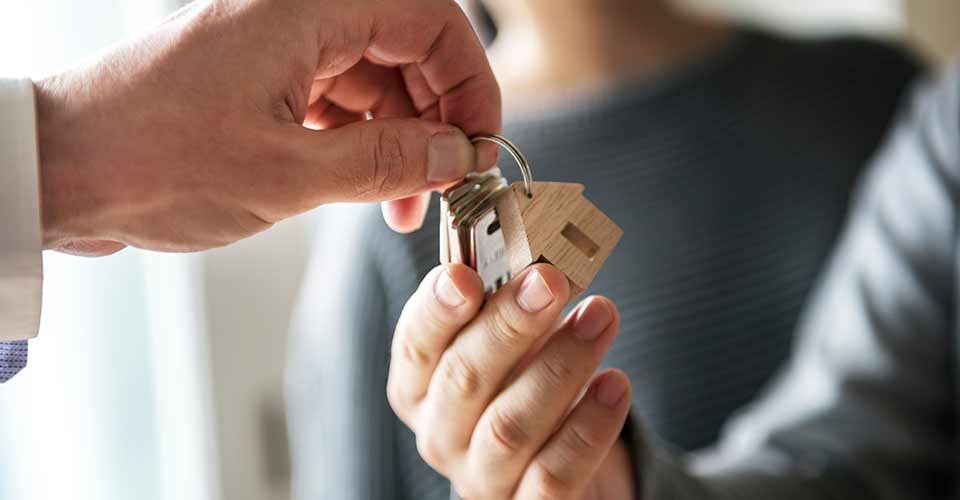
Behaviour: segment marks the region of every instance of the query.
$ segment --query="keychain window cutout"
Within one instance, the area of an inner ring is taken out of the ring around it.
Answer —
[[[589,259],[591,262],[599,250],[599,245],[591,239],[572,223],[567,223],[563,230],[561,231],[561,235],[566,238],[569,242]]]

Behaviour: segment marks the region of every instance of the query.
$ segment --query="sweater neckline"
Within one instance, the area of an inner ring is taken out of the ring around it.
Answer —
[[[551,121],[558,121],[585,114],[601,114],[621,108],[628,104],[645,101],[652,101],[683,86],[684,83],[700,81],[708,74],[723,68],[764,35],[739,27],[723,43],[679,60],[653,74],[644,74],[626,78],[610,84],[568,92],[556,92],[541,99],[536,106],[518,109],[504,109],[505,124],[517,126],[541,124]]]

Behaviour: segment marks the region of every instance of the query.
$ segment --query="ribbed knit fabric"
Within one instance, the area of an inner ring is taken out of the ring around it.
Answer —
[[[848,39],[813,42],[792,41],[746,32],[725,49],[653,81],[638,82],[610,90],[600,98],[580,99],[551,114],[513,118],[504,132],[528,155],[536,179],[584,183],[587,196],[624,229],[624,238],[588,292],[610,296],[622,312],[622,329],[604,364],[624,369],[633,382],[634,406],[657,438],[685,450],[713,443],[726,419],[754,396],[788,354],[798,314],[840,228],[854,180],[882,138],[906,84],[916,70],[909,57],[884,45]],[[296,491],[301,498],[370,498],[447,499],[449,485],[419,458],[412,433],[389,412],[384,395],[389,339],[401,308],[420,280],[438,261],[437,206],[433,206],[424,229],[413,235],[395,235],[382,224],[378,209],[366,208],[357,241],[346,241],[349,262],[329,262],[350,284],[310,281],[305,286],[324,290],[306,295],[335,303],[336,322],[311,321],[310,313],[324,304],[303,303],[295,328],[290,390]],[[348,348],[330,354],[329,342],[315,340],[327,335],[350,339]],[[504,162],[504,174],[516,180],[518,172]],[[345,383],[357,390],[337,400]],[[349,331],[330,331],[343,323]],[[321,234],[325,245],[337,244]]]

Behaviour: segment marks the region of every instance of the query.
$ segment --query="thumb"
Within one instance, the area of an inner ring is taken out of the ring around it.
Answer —
[[[323,198],[320,203],[339,202],[382,201],[398,199],[437,188],[461,178],[476,167],[476,150],[462,131],[449,125],[417,119],[373,119],[322,131],[303,129],[307,144],[300,150],[309,156],[304,163]]]
[[[83,239],[71,239],[58,243],[54,248],[61,252],[72,255],[86,257],[98,257],[110,255],[126,248],[125,244],[115,241]]]

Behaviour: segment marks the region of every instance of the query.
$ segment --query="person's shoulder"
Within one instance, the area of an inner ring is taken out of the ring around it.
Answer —
[[[923,66],[917,56],[903,45],[892,40],[883,40],[857,35],[835,35],[810,38],[799,38],[756,30],[745,30],[745,36],[750,40],[749,44],[760,52],[779,59],[785,64],[799,71],[810,71],[817,72],[824,76],[833,75],[861,75],[904,80],[910,79],[922,70]]]
[[[922,71],[923,67],[918,56],[902,45],[894,42],[869,39],[860,37],[845,36],[825,39],[814,44],[810,50],[827,56],[836,64],[842,64],[853,70],[859,70],[866,73],[878,71],[910,78]]]
[[[744,84],[744,91],[766,99],[778,113],[790,113],[794,121],[833,122],[834,128],[831,133],[843,132],[872,140],[884,131],[915,80],[922,74],[923,68],[916,56],[896,43],[851,35],[809,38],[794,38],[790,36],[754,31],[748,33],[746,47],[731,76]]]

